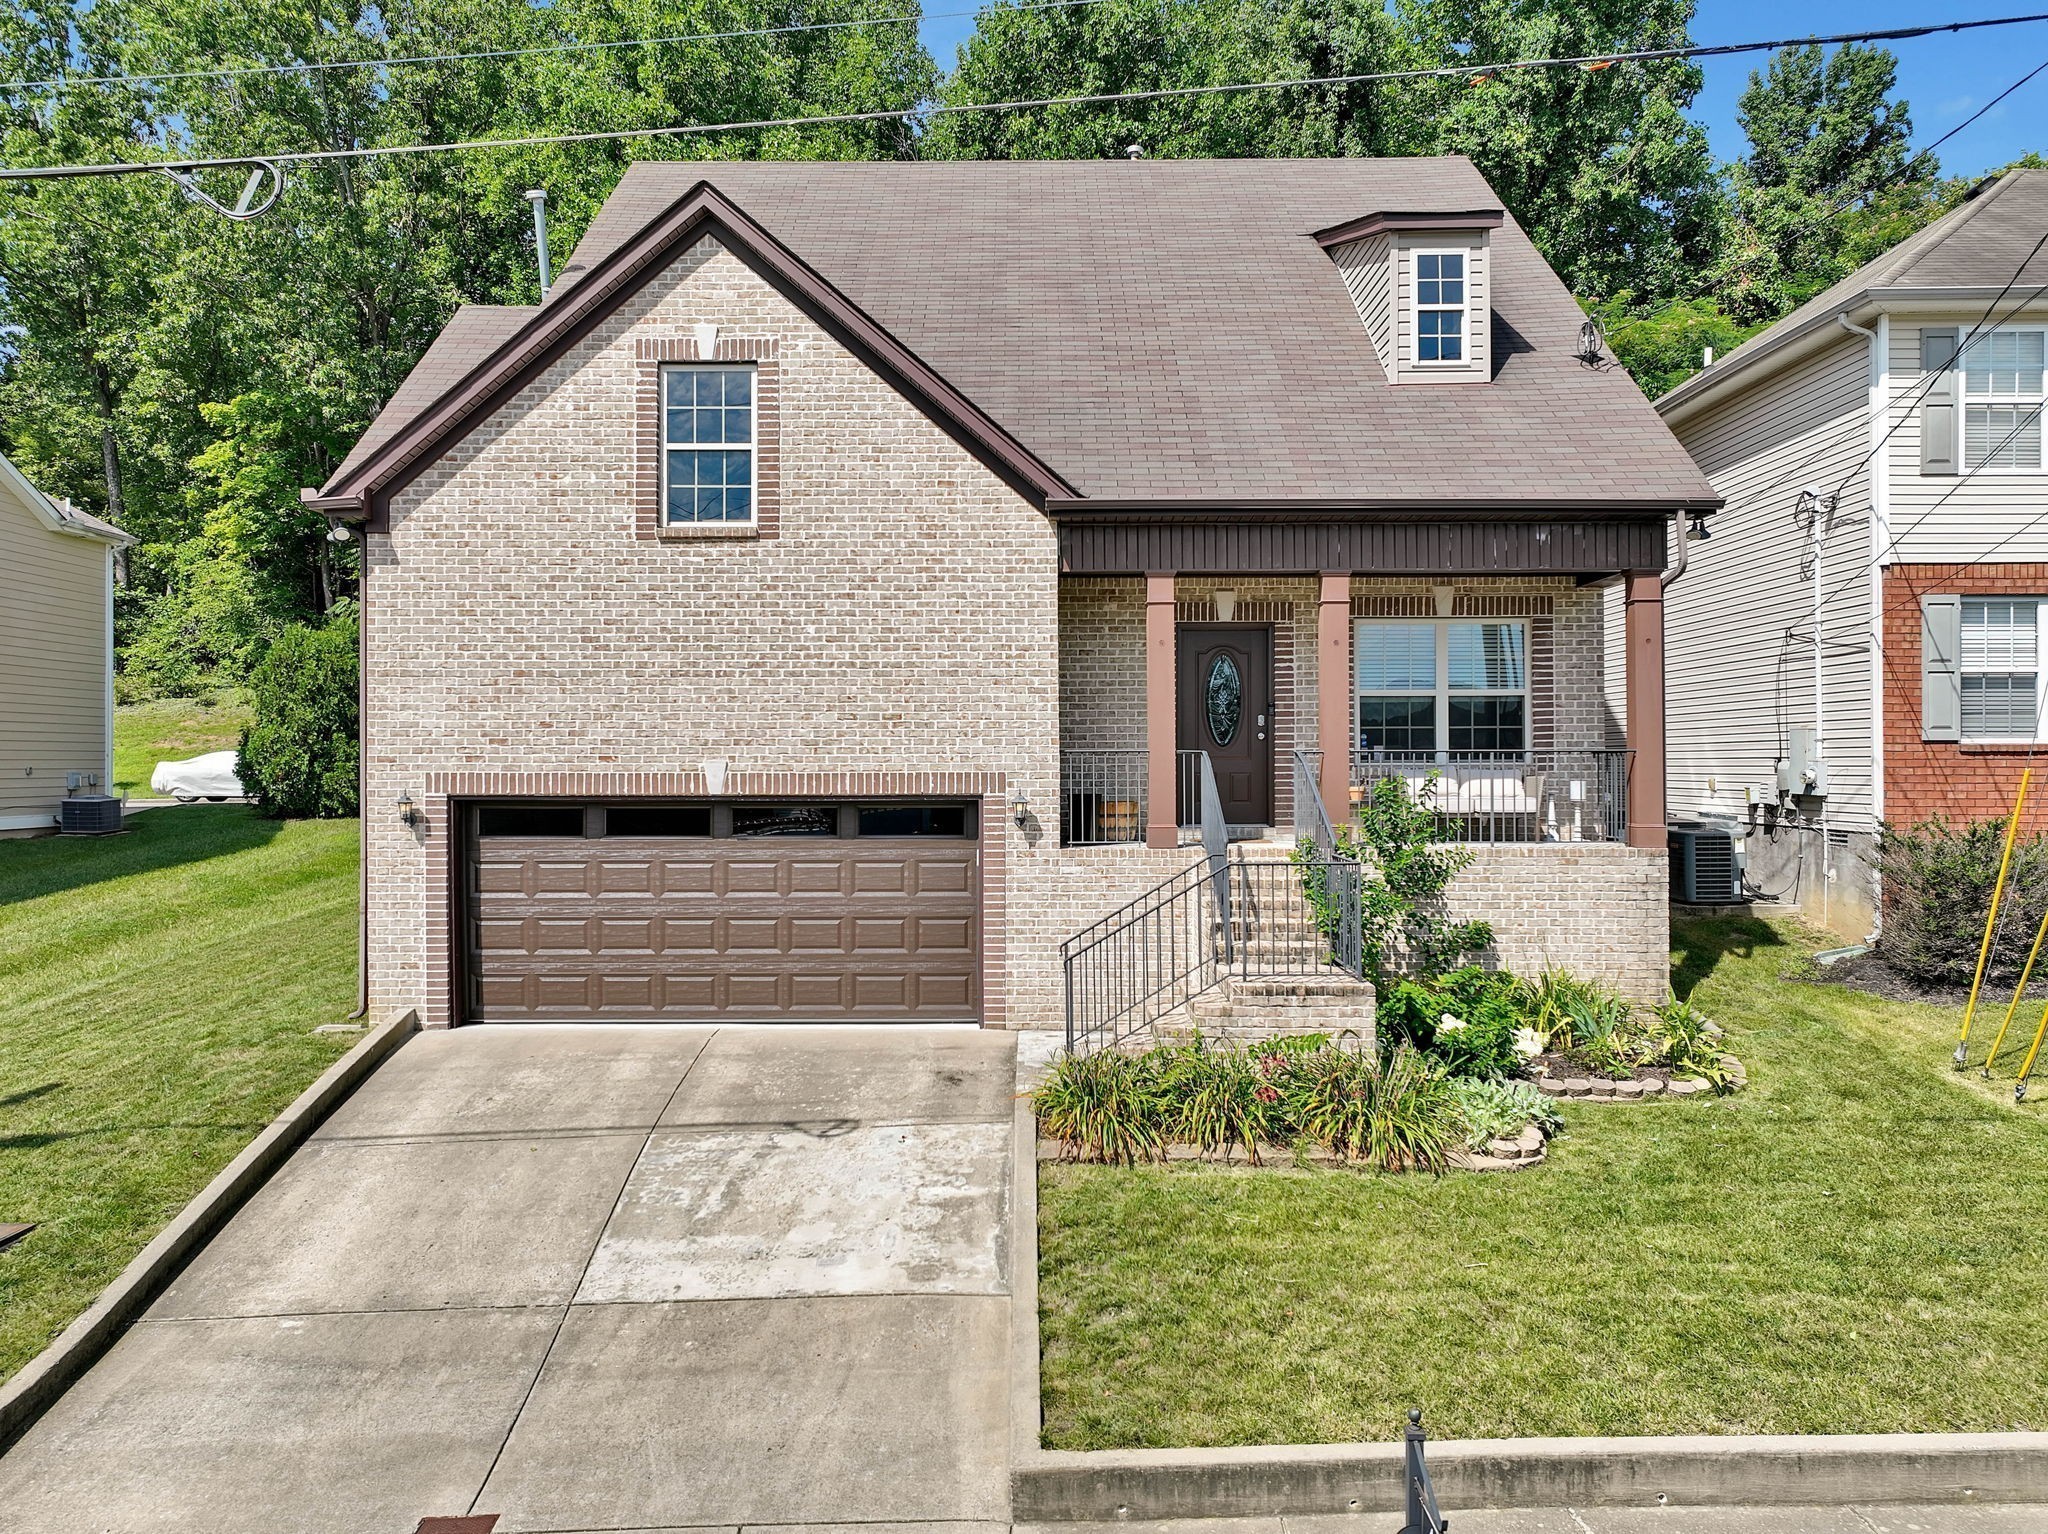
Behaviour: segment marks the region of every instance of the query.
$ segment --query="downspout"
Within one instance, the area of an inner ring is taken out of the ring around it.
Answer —
[[[1668,590],[1686,571],[1688,555],[1688,537],[1681,524],[1685,515],[1682,511],[1674,509],[1672,516],[1672,527],[1676,549],[1675,559],[1671,565],[1660,577],[1660,589]]]
[[[358,600],[359,872],[358,925],[358,986],[356,1010],[349,1014],[349,1021],[364,1019],[369,1009],[368,938],[368,831],[369,809],[365,789],[366,755],[360,747],[367,734],[367,650],[369,638],[369,551],[365,535],[359,565]],[[333,532],[347,534],[346,524],[337,523]]]
[[[1844,331],[1865,338],[1870,349],[1868,424],[1871,562],[1868,573],[1869,639],[1871,650],[1870,791],[1873,822],[1882,823],[1884,809],[1883,707],[1885,686],[1882,621],[1883,557],[1889,544],[1889,456],[1887,448],[1889,316],[1880,315],[1875,329],[1855,324],[1844,314],[1836,315],[1837,323]],[[1872,887],[1872,927],[1864,941],[1875,942],[1882,929],[1882,887]],[[1874,863],[1870,873],[1874,886],[1878,877]]]

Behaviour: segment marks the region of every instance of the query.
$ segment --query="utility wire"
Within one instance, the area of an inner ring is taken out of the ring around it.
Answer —
[[[1180,99],[1236,93],[1428,79],[1469,79],[1478,84],[1506,70],[1563,67],[1603,69],[1624,63],[1727,56],[1802,46],[1908,39],[1975,29],[2048,21],[2048,12],[1893,29],[1729,44],[1679,47],[1577,56],[1236,83],[975,103],[945,103],[858,112],[421,144],[405,144],[310,151],[252,153],[228,157],[0,169],[0,181],[46,179],[245,167],[255,164],[278,166],[411,154],[483,150],[702,135],[722,132],[817,126],[1134,101]]]
[[[157,73],[76,75],[0,82],[0,92],[67,89],[90,85],[137,85],[212,79],[236,79],[347,70],[510,59],[578,52],[593,52],[895,25],[976,16],[978,9],[900,14],[694,34],[664,35],[591,42],[566,42],[529,47],[265,65],[233,66]],[[1022,3],[1001,5],[1002,10],[1035,11],[1104,4],[1108,0],[1026,0]]]

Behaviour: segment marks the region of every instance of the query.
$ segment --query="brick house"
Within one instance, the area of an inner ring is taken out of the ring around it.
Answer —
[[[1879,824],[2004,816],[2041,738],[2040,612],[2048,595],[2048,463],[2042,458],[2043,348],[2048,331],[2047,170],[2012,172],[1658,400],[1657,408],[1727,501],[1669,599],[1669,791],[1673,814],[1730,816],[1745,828],[1751,883],[1855,938],[1877,919],[1872,843]],[[2039,801],[2028,824],[2048,826],[2048,801]]]
[[[1451,825],[1479,845],[1454,901],[1497,922],[1500,963],[1567,964],[1653,996],[1665,985],[1660,581],[1671,527],[1716,498],[1624,373],[1579,359],[1580,311],[1467,160],[973,164],[640,164],[631,168],[538,308],[464,307],[312,504],[366,538],[364,782],[369,985],[377,1005],[416,1005],[429,1023],[531,1019],[926,1019],[1053,1027],[1063,1007],[1062,941],[1190,867],[1199,808],[1228,820],[1239,857],[1273,856],[1312,797],[1343,814],[1357,780],[1441,769]],[[1610,709],[1600,583],[1624,582],[1629,676]]]

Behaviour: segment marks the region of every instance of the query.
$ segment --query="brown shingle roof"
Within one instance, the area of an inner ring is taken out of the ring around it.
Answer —
[[[639,163],[630,168],[564,269],[550,309],[596,264],[702,180],[709,183],[1087,497],[1105,500],[1467,502],[1711,502],[1714,493],[1624,372],[1588,369],[1573,358],[1581,311],[1511,220],[1492,234],[1496,377],[1490,385],[1390,385],[1337,271],[1313,233],[1381,210],[1467,212],[1499,202],[1468,160],[1453,159],[890,163]],[[410,378],[372,431],[386,438],[435,392]],[[460,354],[445,337],[420,365],[445,370]],[[490,348],[466,331],[472,359]]]
[[[333,477],[340,478],[368,457],[405,423],[423,411],[538,312],[537,306],[465,305],[459,308],[344,460]]]

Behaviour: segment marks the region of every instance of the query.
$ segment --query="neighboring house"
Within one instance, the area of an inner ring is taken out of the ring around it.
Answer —
[[[1354,782],[1446,762],[1454,821],[1479,856],[1453,896],[1498,923],[1497,958],[1518,969],[1559,962],[1661,996],[1666,966],[1660,580],[1673,519],[1716,498],[1624,373],[1579,360],[1581,312],[1467,160],[920,164],[636,164],[539,307],[462,309],[312,505],[364,530],[369,984],[376,1004],[418,1006],[427,1021],[603,1018],[941,1019],[1020,1027],[1058,1024],[1064,940],[1186,868],[1201,751],[1238,835],[1286,837],[1316,795],[1342,815]],[[1633,672],[1624,750],[1606,714],[1599,580],[1625,579]]]
[[[2038,624],[2048,589],[2048,467],[2043,460],[2044,338],[2048,333],[2048,170],[2016,170],[1667,394],[1657,407],[1727,502],[1667,600],[1670,800],[1674,816],[1721,815],[1746,826],[1750,883],[1857,937],[1877,919],[1872,847],[1877,825],[2006,815],[2023,766],[2039,759],[2044,679]],[[2028,823],[2048,824],[2048,793]]]
[[[62,800],[72,791],[110,792],[112,771],[112,594],[115,549],[131,541],[122,531],[38,490],[6,459],[0,456],[0,836],[29,836],[55,829]]]

